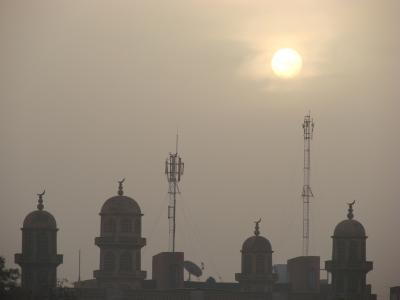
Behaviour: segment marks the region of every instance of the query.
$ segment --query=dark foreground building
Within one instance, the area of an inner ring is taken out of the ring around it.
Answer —
[[[124,195],[122,181],[119,184],[118,194],[106,200],[101,209],[100,236],[95,238],[95,243],[100,249],[100,258],[99,269],[94,272],[94,279],[76,282],[73,291],[73,299],[82,300],[132,300],[136,299],[147,300],[372,300],[377,298],[371,294],[371,288],[366,283],[366,275],[372,268],[372,262],[366,261],[366,235],[363,226],[353,218],[353,203],[349,207],[348,218],[337,225],[334,232],[332,259],[326,262],[326,268],[332,275],[332,284],[320,278],[320,258],[316,256],[302,256],[289,259],[286,265],[279,265],[279,272],[275,272],[273,266],[271,241],[260,235],[259,224],[261,220],[256,223],[254,234],[244,241],[241,251],[241,272],[234,275],[237,282],[218,282],[210,277],[204,282],[184,281],[184,252],[163,252],[153,256],[152,279],[146,279],[146,272],[141,269],[141,250],[146,244],[146,239],[142,235],[141,224],[143,215],[137,201]],[[57,254],[56,239],[57,228],[55,218],[43,209],[42,194],[39,199],[38,210],[28,215],[24,221],[22,254],[17,254],[15,259],[22,269],[22,287],[31,291],[33,296],[40,293],[45,296],[35,299],[67,299],[48,296],[57,294],[54,290],[56,283],[56,268],[62,261],[62,256]]]
[[[390,300],[400,300],[400,286],[394,286],[396,287],[391,287],[390,290]]]

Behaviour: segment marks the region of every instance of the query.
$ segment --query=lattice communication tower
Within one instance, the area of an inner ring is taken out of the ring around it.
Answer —
[[[178,134],[176,140],[176,153],[170,153],[168,158],[166,159],[165,168],[165,172],[169,186],[168,194],[169,194],[168,218],[169,220],[169,251],[175,252],[176,221],[176,197],[180,192],[178,185],[183,174],[184,168],[184,164],[181,158],[178,154]]]
[[[304,165],[303,174],[304,172],[302,196],[303,202],[303,255],[308,257],[309,253],[309,243],[310,221],[310,199],[313,195],[310,183],[311,159],[311,141],[313,137],[314,122],[309,113],[304,118],[303,126],[304,142]]]

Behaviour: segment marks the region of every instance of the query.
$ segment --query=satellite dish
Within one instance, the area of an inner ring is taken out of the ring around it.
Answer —
[[[190,280],[190,276],[193,275],[197,277],[200,277],[202,274],[202,270],[199,266],[194,263],[190,261],[184,261],[184,266],[185,270],[189,273],[189,282]]]

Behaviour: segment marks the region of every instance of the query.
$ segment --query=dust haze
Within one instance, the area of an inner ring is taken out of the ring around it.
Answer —
[[[252,233],[254,222],[261,217],[260,232],[271,241],[274,252],[273,263],[285,263],[287,259],[301,254],[303,138],[301,124],[310,109],[316,124],[312,148],[312,187],[315,196],[311,205],[311,230],[310,255],[320,255],[323,262],[331,256],[331,235],[336,224],[346,218],[347,203],[357,199],[354,215],[365,227],[368,236],[367,257],[375,263],[368,279],[380,299],[388,298],[388,287],[399,284],[400,265],[398,228],[400,160],[398,71],[400,67],[400,22],[397,15],[400,5],[398,1],[310,1],[93,1],[1,1],[0,6],[0,126],[1,252],[9,266],[13,266],[13,255],[21,250],[21,227],[24,216],[36,208],[36,194],[46,188],[45,208],[56,217],[59,229],[58,249],[64,256],[64,264],[59,267],[58,277],[76,281],[78,274],[78,249],[82,250],[82,279],[90,279],[99,262],[99,250],[94,244],[100,225],[99,211],[104,201],[117,193],[117,181],[125,177],[125,193],[140,204],[143,214],[143,236],[149,240],[143,252],[144,270],[151,271],[151,256],[168,248],[167,183],[164,173],[164,160],[175,147],[175,135],[178,127],[180,138],[180,153],[186,164],[177,206],[177,249],[185,252],[185,258],[206,264],[205,275],[231,282],[240,268],[240,246]],[[303,55],[303,74],[292,80],[275,79],[270,70],[269,61],[273,51],[286,46],[294,47]]]

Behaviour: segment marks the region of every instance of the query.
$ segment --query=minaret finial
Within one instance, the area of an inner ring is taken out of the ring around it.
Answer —
[[[118,195],[122,196],[124,194],[123,189],[123,184],[125,180],[125,178],[124,178],[120,181],[118,181],[119,185],[118,191]]]
[[[36,195],[39,197],[38,200],[38,204],[37,206],[38,210],[43,210],[44,207],[43,202],[43,197],[45,194],[45,190],[41,193]]]
[[[255,227],[254,234],[257,236],[259,236],[260,233],[259,228],[259,223],[261,222],[261,218],[257,221],[253,223],[255,223]]]
[[[349,220],[353,219],[354,215],[353,214],[353,206],[355,203],[355,199],[352,203],[348,203],[349,207],[348,209],[348,213],[347,216]]]

